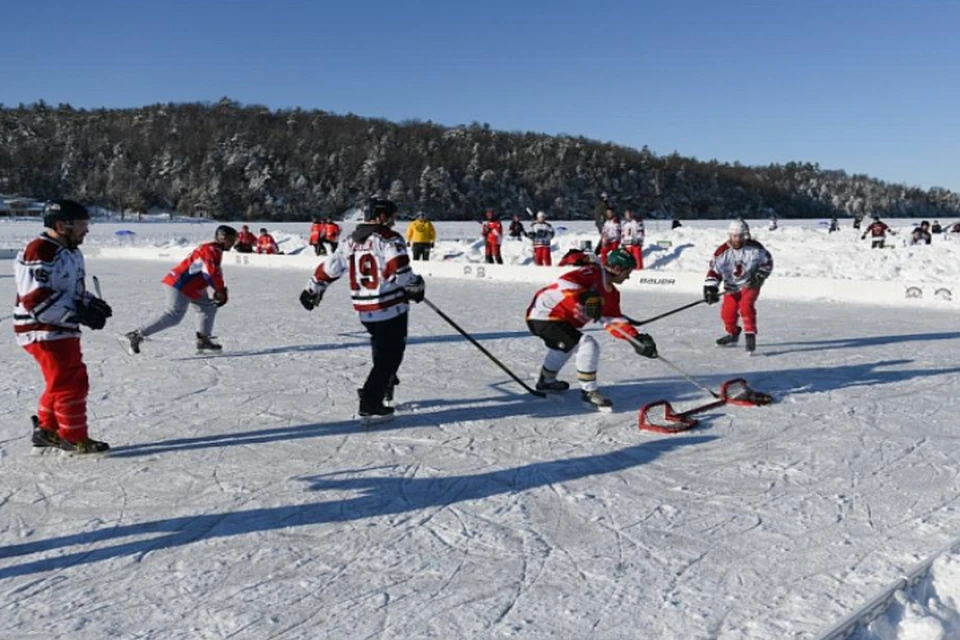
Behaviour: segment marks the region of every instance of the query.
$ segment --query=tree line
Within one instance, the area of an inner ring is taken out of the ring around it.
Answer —
[[[312,110],[275,110],[225,99],[215,103],[158,104],[134,109],[76,109],[64,103],[55,107],[42,103],[0,108],[0,192],[42,198],[70,197],[86,203],[122,211],[172,210],[184,214],[226,219],[304,220],[317,215],[338,216],[373,195],[389,196],[404,212],[424,211],[437,220],[474,219],[489,207],[505,214],[542,210],[558,220],[590,217],[600,192],[608,192],[617,208],[631,208],[649,217],[707,218],[746,217],[825,217],[877,213],[887,216],[948,217],[960,215],[960,195],[941,188],[924,190],[800,162],[752,166],[668,155],[573,136],[495,131],[481,122],[452,128],[419,121],[397,122]]]

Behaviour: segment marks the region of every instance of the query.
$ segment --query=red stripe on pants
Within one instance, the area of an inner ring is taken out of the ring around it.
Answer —
[[[743,319],[743,328],[746,333],[756,333],[757,329],[755,304],[760,292],[760,289],[744,288],[739,291],[727,293],[724,297],[721,312],[722,319],[728,334],[736,334],[738,327],[738,317]]]
[[[552,261],[550,247],[546,246],[536,246],[534,249],[534,257],[535,265],[542,266],[552,266]]]
[[[43,394],[39,400],[38,415],[41,427],[49,429],[57,429],[61,437],[70,442],[75,442],[87,438],[86,402],[89,389],[89,384],[86,367],[83,363],[79,337],[59,340],[35,342],[25,346],[25,350],[33,356],[40,366],[46,384]]]
[[[632,245],[627,247],[632,256],[633,256],[636,263],[636,269],[639,270],[643,269],[643,262],[642,247],[639,245]]]

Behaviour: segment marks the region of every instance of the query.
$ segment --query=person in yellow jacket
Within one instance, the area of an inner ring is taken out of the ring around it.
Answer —
[[[417,214],[416,218],[408,227],[405,234],[407,246],[412,246],[412,254],[413,260],[429,260],[429,254],[434,245],[436,238],[436,233],[433,223],[427,219],[425,214],[422,212]]]

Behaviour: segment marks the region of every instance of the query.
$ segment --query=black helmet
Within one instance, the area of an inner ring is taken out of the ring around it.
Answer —
[[[374,221],[382,215],[391,215],[396,214],[398,210],[396,205],[390,200],[383,198],[371,198],[364,207],[363,213],[365,221]]]
[[[215,242],[223,242],[230,238],[238,238],[238,233],[236,229],[228,225],[219,225],[215,232]]]
[[[90,215],[86,207],[75,201],[71,200],[54,200],[47,203],[44,208],[43,215],[43,223],[45,228],[55,229],[56,222],[70,223],[79,220],[90,220]]]

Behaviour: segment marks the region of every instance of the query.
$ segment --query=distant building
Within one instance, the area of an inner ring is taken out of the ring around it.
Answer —
[[[0,195],[0,217],[37,217],[42,216],[44,203],[33,199],[10,196],[4,196]]]

